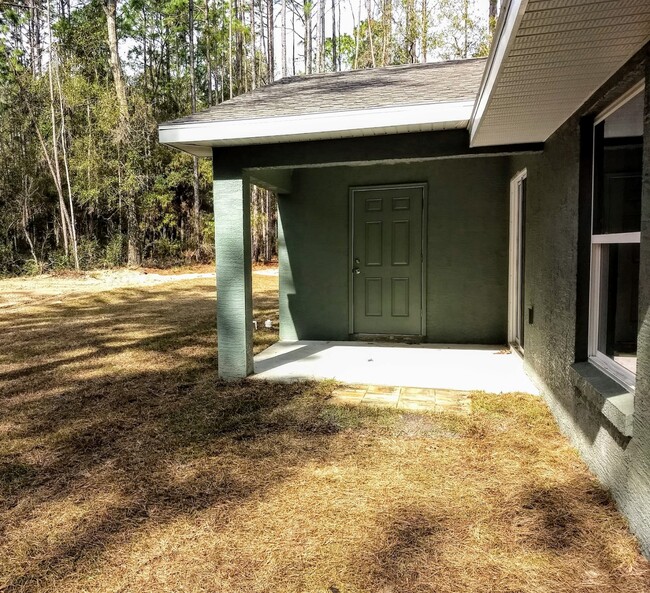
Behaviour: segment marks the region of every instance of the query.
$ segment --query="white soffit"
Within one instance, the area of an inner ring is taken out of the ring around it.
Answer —
[[[260,144],[382,135],[410,132],[419,132],[449,129],[462,129],[467,128],[474,104],[473,100],[432,104],[412,105],[278,117],[258,118],[243,120],[192,123],[181,125],[159,126],[159,141],[198,156],[211,156],[212,147]]]
[[[512,0],[504,8],[503,20],[488,63],[470,125],[471,146],[483,146],[537,142],[544,142],[611,76],[650,40],[650,0]]]

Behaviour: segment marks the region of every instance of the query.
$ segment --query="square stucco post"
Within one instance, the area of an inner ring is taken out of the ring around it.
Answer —
[[[222,169],[215,158],[213,166],[217,296],[218,371],[220,378],[229,379],[243,378],[253,373],[253,338],[250,216],[250,196],[248,179],[243,170],[227,166]]]
[[[645,555],[650,558],[650,47],[646,48],[645,81],[644,133],[643,158],[641,241],[640,245],[639,306],[640,323],[638,339],[638,360],[634,410],[633,437],[630,444],[630,499],[627,510],[633,530],[638,537]]]

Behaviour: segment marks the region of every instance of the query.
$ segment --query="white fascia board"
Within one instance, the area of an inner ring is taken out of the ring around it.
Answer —
[[[506,13],[496,34],[496,41],[493,45],[493,50],[490,54],[482,79],[477,99],[471,117],[469,126],[470,132],[470,146],[474,146],[474,138],[481,124],[482,119],[501,73],[504,61],[512,46],[529,0],[510,0],[502,9]]]
[[[213,142],[219,145],[227,145],[229,141],[239,144],[244,140],[251,144],[262,142],[267,143],[276,137],[297,136],[309,136],[326,133],[347,133],[365,130],[379,130],[389,128],[418,125],[453,123],[469,121],[475,101],[460,101],[443,103],[412,105],[289,116],[240,120],[163,125],[159,126],[159,142],[166,144],[208,143]]]

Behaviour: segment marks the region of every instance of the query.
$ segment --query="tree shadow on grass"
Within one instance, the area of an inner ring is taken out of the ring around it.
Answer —
[[[436,514],[430,508],[406,507],[396,510],[392,520],[384,527],[383,546],[375,555],[376,560],[371,569],[371,577],[378,590],[387,593],[397,591],[407,592],[423,589],[423,574],[430,566],[438,561],[438,555],[444,545],[444,535],[448,528],[446,524],[447,518],[440,513]]]
[[[202,385],[170,398],[168,392],[157,397],[151,394],[134,403],[105,393],[100,409],[83,407],[71,411],[53,427],[53,435],[60,435],[50,447],[54,459],[40,466],[17,462],[1,466],[0,484],[3,496],[0,514],[10,517],[10,522],[31,521],[34,508],[58,508],[94,497],[109,495],[111,502],[91,513],[81,524],[73,520],[68,528],[55,534],[53,543],[41,540],[38,552],[27,568],[2,578],[3,591],[39,591],[44,581],[61,579],[96,559],[106,547],[118,542],[122,544],[138,533],[218,505],[231,512],[253,496],[259,497],[283,480],[290,478],[303,464],[328,458],[329,446],[327,435],[335,432],[329,421],[318,422],[320,405],[327,395],[308,385],[294,385],[290,391],[258,382],[248,388],[246,381],[234,386],[216,382],[208,397]],[[154,387],[172,378],[157,375],[136,377],[139,388]],[[292,455],[284,456],[275,445],[280,440],[291,445]],[[301,414],[293,409],[297,399],[301,400]],[[12,434],[13,438],[35,437],[29,434]],[[27,499],[31,502],[22,512],[20,503]],[[69,401],[86,394],[68,394]]]
[[[123,290],[112,298],[102,295],[59,306],[50,304],[12,313],[0,322],[2,346],[12,351],[12,368],[0,374],[2,431],[0,447],[0,527],[0,589],[4,591],[38,591],[92,563],[112,544],[129,542],[136,534],[217,505],[227,513],[293,475],[305,463],[330,456],[329,436],[338,430],[321,412],[329,392],[320,384],[277,385],[254,380],[228,384],[217,379],[213,288],[201,286],[184,289],[177,286],[152,290]],[[273,294],[265,294],[255,303],[265,315],[274,312]],[[290,447],[277,447],[278,440]]]

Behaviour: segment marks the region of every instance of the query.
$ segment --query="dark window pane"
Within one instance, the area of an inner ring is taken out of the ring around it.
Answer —
[[[603,139],[596,144],[596,150],[601,152],[596,157],[594,209],[594,234],[636,232],[640,231],[641,201],[642,146],[636,138]]]
[[[603,245],[600,306],[599,341],[598,350],[635,373],[636,369],[637,338],[638,330],[638,299],[640,246],[637,242],[629,244],[621,244]]]

